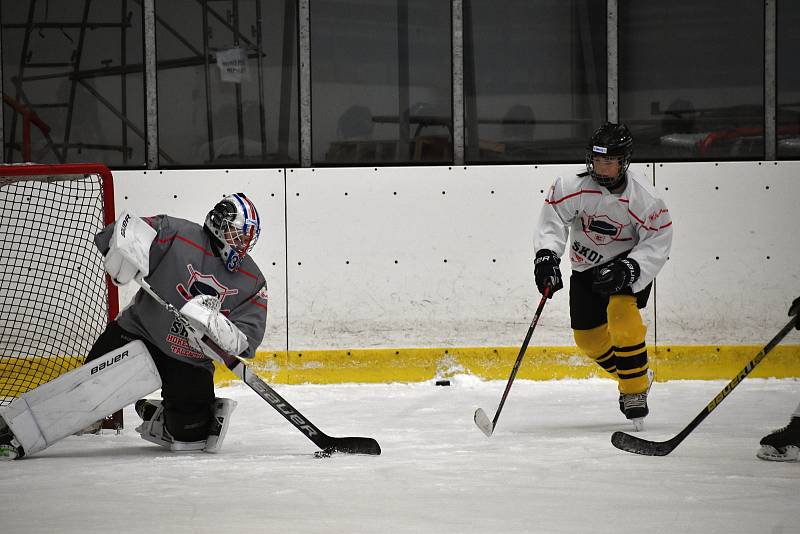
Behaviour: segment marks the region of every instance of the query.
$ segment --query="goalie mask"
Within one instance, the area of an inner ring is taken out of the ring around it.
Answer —
[[[241,192],[224,197],[208,214],[205,221],[205,228],[210,232],[220,257],[229,271],[237,271],[246,254],[251,251],[258,239],[260,232],[260,220],[257,210],[251,201]]]
[[[609,189],[614,188],[622,183],[631,161],[633,146],[633,139],[629,130],[625,125],[606,122],[602,127],[595,131],[587,148],[586,157],[586,166],[587,170],[596,183]]]

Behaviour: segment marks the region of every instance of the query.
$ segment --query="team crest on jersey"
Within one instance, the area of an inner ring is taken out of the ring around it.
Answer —
[[[223,304],[226,297],[238,294],[238,289],[232,289],[227,287],[222,284],[212,275],[206,275],[195,270],[191,264],[187,264],[187,268],[189,272],[189,279],[185,286],[179,283],[176,288],[186,301],[190,300],[194,297],[200,295],[209,295],[217,297]]]
[[[597,245],[605,245],[612,241],[617,240],[624,226],[624,225],[613,220],[604,214],[600,216],[585,216],[582,220],[583,232],[591,241]]]

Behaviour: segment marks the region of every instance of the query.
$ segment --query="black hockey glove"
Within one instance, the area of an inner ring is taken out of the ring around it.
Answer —
[[[797,316],[800,312],[800,297],[797,297],[790,306],[788,314],[790,316]],[[800,318],[795,323],[795,328],[800,330]]]
[[[541,294],[544,294],[545,288],[550,287],[549,299],[555,292],[563,288],[563,281],[559,266],[560,260],[553,251],[545,249],[540,249],[536,254],[534,262],[534,274],[537,287]]]
[[[640,272],[640,268],[637,262],[629,257],[624,259],[615,260],[597,268],[592,287],[594,292],[605,295],[612,295],[617,294],[629,287],[639,278]]]

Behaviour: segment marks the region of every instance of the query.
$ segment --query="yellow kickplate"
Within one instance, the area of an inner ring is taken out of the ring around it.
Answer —
[[[259,352],[251,364],[260,377],[271,383],[297,384],[304,383],[326,384],[352,382],[416,382],[462,374],[470,374],[486,379],[504,380],[508,378],[518,354],[519,347],[480,347],[476,348],[404,348]],[[656,372],[656,381],[681,379],[730,379],[762,349],[758,346],[677,346],[649,348],[650,365]],[[572,378],[608,377],[604,371],[575,347],[529,347],[517,376],[522,379],[545,380]],[[800,377],[800,345],[782,345],[774,349],[749,376],[783,378]],[[218,367],[214,380],[221,385],[236,379],[230,371]]]

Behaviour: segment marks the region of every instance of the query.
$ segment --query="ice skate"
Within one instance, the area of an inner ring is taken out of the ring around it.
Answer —
[[[757,453],[757,457],[763,460],[772,461],[795,462],[800,460],[800,417],[793,417],[788,425],[769,434],[760,440],[761,447]]]
[[[24,457],[24,452],[19,442],[15,438],[13,434],[6,424],[0,418],[0,461],[7,460],[12,460]]]
[[[138,399],[134,405],[136,413],[141,417],[143,421],[149,421],[161,405],[162,401],[161,400],[147,399]]]
[[[644,418],[648,415],[649,411],[647,404],[647,396],[654,380],[654,372],[651,368],[647,370],[648,386],[644,392],[631,394],[620,394],[619,399],[619,404],[620,410],[633,425],[635,431],[642,431],[644,424]]]

